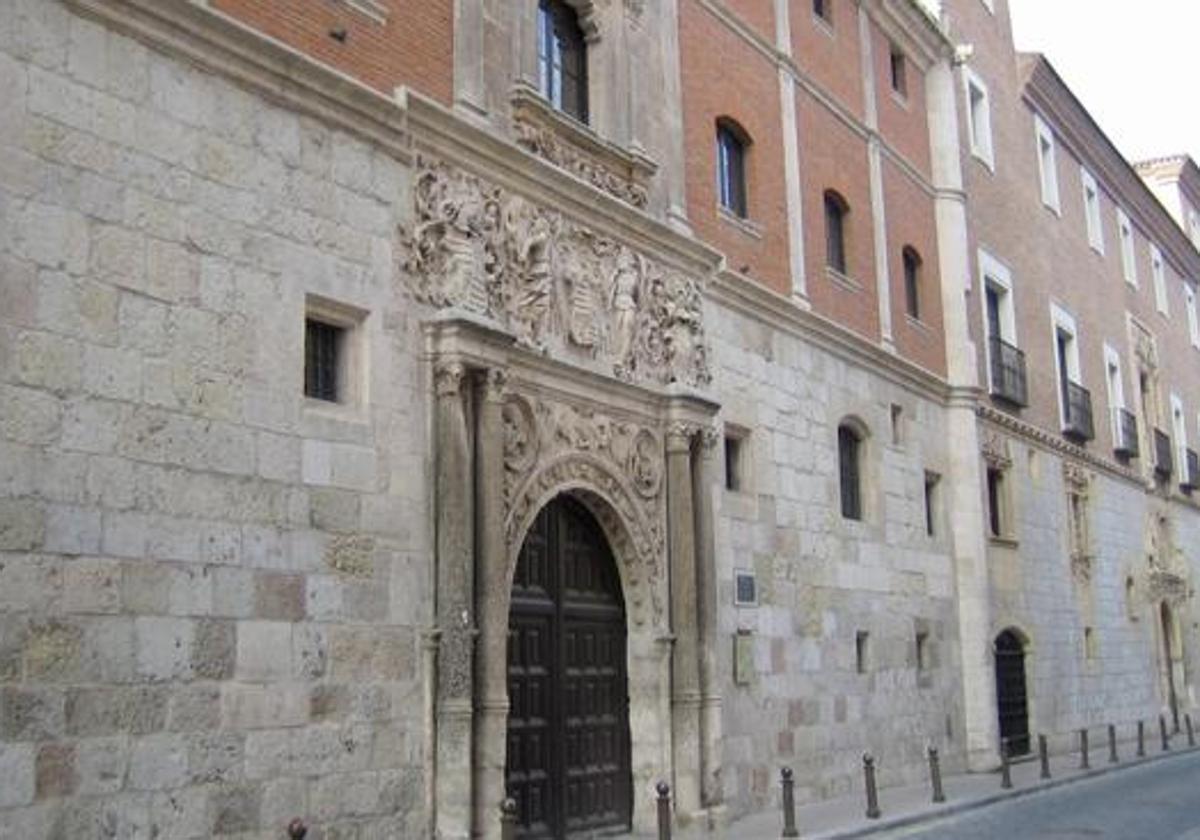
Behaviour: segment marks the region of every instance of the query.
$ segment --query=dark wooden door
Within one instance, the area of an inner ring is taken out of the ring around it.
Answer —
[[[1030,751],[1024,649],[1020,639],[1011,631],[1005,631],[998,636],[995,643],[995,670],[1000,737],[1008,739],[1011,755],[1024,755]]]
[[[630,828],[632,802],[626,661],[626,629],[624,608],[618,576],[606,539],[589,513],[570,498],[558,497],[540,513],[522,546],[514,579],[509,622],[508,661],[509,712],[506,783],[519,808],[519,838],[565,838],[579,833]]]

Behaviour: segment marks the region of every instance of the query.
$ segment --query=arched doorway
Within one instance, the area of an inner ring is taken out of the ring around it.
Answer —
[[[1170,605],[1164,600],[1160,607],[1163,666],[1165,673],[1165,686],[1166,700],[1175,732],[1179,731],[1179,716],[1178,699],[1175,672],[1176,657],[1179,653],[1174,650],[1174,622]]]
[[[589,511],[568,496],[558,496],[539,513],[523,542],[514,576],[509,616],[508,657],[509,713],[507,731],[506,788],[519,804],[518,837],[556,839],[583,832],[631,827],[632,802],[625,610],[618,573],[606,538]]]
[[[1009,628],[998,635],[994,643],[997,699],[1000,738],[1008,740],[1011,755],[1023,755],[1030,751],[1024,644],[1016,632]]]

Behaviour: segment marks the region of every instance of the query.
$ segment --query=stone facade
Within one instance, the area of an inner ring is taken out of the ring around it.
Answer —
[[[507,764],[509,599],[517,557],[537,512],[561,494],[585,508],[609,541],[625,600],[633,835],[653,833],[653,784],[670,781],[680,836],[722,836],[729,819],[776,804],[778,766],[793,765],[802,802],[854,791],[863,750],[876,754],[884,784],[917,780],[932,742],[950,770],[995,763],[997,726],[991,639],[1010,626],[1026,638],[1031,724],[1063,747],[1072,728],[1157,714],[1172,683],[1192,709],[1192,570],[1200,523],[1190,498],[1102,450],[1065,445],[1053,423],[1053,383],[1037,379],[1030,411],[1015,416],[989,402],[978,300],[962,290],[985,240],[1036,236],[1004,210],[962,149],[953,44],[911,3],[835,2],[832,22],[815,19],[801,2],[570,0],[588,47],[591,107],[587,126],[556,113],[538,94],[536,3],[355,0],[306,7],[289,21],[256,0],[0,0],[0,390],[0,837],[277,837],[298,816],[324,837],[497,837]],[[713,197],[713,120],[732,116],[752,133],[749,219],[731,219]],[[339,329],[341,389],[334,401],[305,397],[306,319]],[[835,188],[852,200],[852,273],[826,268],[821,194]],[[998,458],[1010,473],[1011,538],[987,539],[984,470]],[[858,435],[861,518],[842,516],[839,426]],[[921,315],[907,312],[901,250],[922,254]],[[419,14],[420,49],[389,51],[407,13]],[[888,88],[894,49],[907,56],[907,92]],[[1170,242],[1172,281],[1190,277],[1194,259]],[[1189,345],[1159,329],[1164,370]],[[1087,497],[1087,527],[1070,518],[1068,491]],[[714,44],[729,62],[708,85]],[[1020,318],[1045,334],[1043,307]]]

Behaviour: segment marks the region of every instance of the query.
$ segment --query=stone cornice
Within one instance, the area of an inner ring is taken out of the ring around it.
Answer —
[[[794,301],[736,273],[725,271],[718,274],[708,289],[708,298],[713,302],[767,325],[781,332],[803,339],[849,363],[866,368],[911,391],[917,392],[941,404],[948,403],[951,390],[943,378],[891,352],[824,317],[802,307]]]
[[[194,0],[62,0],[70,9],[165,52],[169,52],[250,88],[261,95],[287,107],[331,123],[377,145],[404,161],[411,157],[404,111],[390,98],[288,46]]]
[[[1186,235],[1142,179],[1132,164],[1123,157],[1045,57],[1038,54],[1022,54],[1020,58],[1024,67],[1024,97],[1033,108],[1051,123],[1062,141],[1078,159],[1085,162],[1104,187],[1115,196],[1145,234],[1155,241],[1181,274],[1188,278],[1200,278],[1200,255]]]

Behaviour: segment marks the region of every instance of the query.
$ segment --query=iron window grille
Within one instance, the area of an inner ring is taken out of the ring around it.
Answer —
[[[1131,458],[1139,457],[1138,431],[1136,418],[1134,414],[1126,409],[1118,407],[1113,409],[1114,413],[1114,431],[1115,435],[1114,448],[1115,452]]]
[[[992,335],[989,340],[990,347],[991,391],[992,396],[1018,407],[1028,406],[1028,392],[1026,363],[1023,351],[996,335]]]
[[[1094,425],[1090,391],[1077,383],[1068,380],[1064,384],[1064,404],[1065,412],[1063,433],[1068,437],[1080,442],[1092,440],[1094,436]]]

